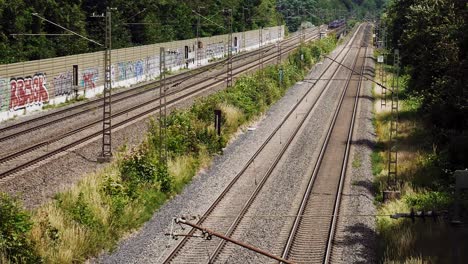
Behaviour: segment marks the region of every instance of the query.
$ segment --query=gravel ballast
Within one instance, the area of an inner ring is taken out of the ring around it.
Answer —
[[[340,215],[337,226],[333,250],[332,263],[376,263],[377,241],[375,221],[376,208],[374,204],[374,196],[373,179],[371,157],[372,150],[376,140],[373,126],[372,124],[374,101],[372,94],[372,83],[369,81],[364,81],[361,90],[361,96],[354,131],[349,160],[340,210]],[[370,77],[373,77],[374,63],[372,59],[368,59],[366,65],[367,70],[366,74]],[[368,48],[367,58],[373,58],[373,48]]]
[[[298,97],[304,93],[311,84],[305,83],[300,83],[291,88],[282,99],[275,104],[266,114],[263,119],[255,125],[256,130],[242,134],[225,149],[224,155],[215,158],[211,167],[206,171],[199,174],[184,190],[181,194],[170,201],[157,212],[153,217],[140,231],[121,243],[113,253],[104,255],[93,261],[100,263],[160,263],[166,254],[178,243],[165,235],[169,230],[172,218],[183,215],[202,215],[229,182],[248,160],[297,101]],[[318,143],[321,138],[321,127],[313,124],[326,124],[330,116],[331,110],[334,106],[333,102],[339,93],[340,89],[330,89],[314,113],[314,122],[310,122],[303,134],[312,135]],[[314,68],[309,77],[317,78],[321,69],[326,67],[328,63],[323,63]],[[313,148],[309,142],[299,140],[294,145],[301,151],[305,148]],[[307,159],[311,156],[302,155],[292,157],[286,163],[293,163],[295,159],[300,158],[304,164],[308,164]],[[280,197],[284,194],[276,194]]]

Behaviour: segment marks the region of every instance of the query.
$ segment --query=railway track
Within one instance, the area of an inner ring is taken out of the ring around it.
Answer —
[[[322,72],[319,79],[328,73],[331,67],[335,67],[330,77],[328,77],[322,89],[314,100],[307,100],[315,84],[309,87],[309,88],[293,107],[250,159],[228,185],[202,217],[198,220],[197,224],[224,234],[224,235],[232,237],[243,218],[258,195],[288,148],[324,93],[329,87],[333,78],[341,67],[330,63]],[[218,261],[223,263],[223,259],[218,259],[225,247],[225,242],[217,238],[212,238],[212,240],[203,240],[195,237],[197,231],[192,229],[184,237],[166,259],[164,263],[210,263]],[[337,56],[340,61],[344,62],[350,50],[344,47]],[[281,142],[281,132],[284,138],[285,131],[280,132],[283,126],[293,128],[286,132],[288,136],[284,143]],[[256,170],[265,171],[261,178],[255,180],[255,185],[249,184],[257,174]],[[262,158],[262,156],[268,156],[268,153],[278,153],[269,159]],[[255,167],[255,159],[262,159],[262,164]],[[218,218],[219,215],[234,215],[235,217]],[[299,112],[301,119],[297,118]],[[277,143],[279,137],[280,144]],[[355,33],[352,39],[357,35]]]
[[[0,164],[2,164],[2,169],[0,172],[0,179],[18,172],[60,153],[70,149],[94,138],[101,135],[101,119],[92,121],[66,132],[54,137],[12,152],[0,157]],[[156,97],[113,114],[114,123],[113,128],[118,128],[158,111],[159,107],[159,96]],[[188,88],[175,89],[168,93],[168,106],[171,106],[182,100],[204,92],[224,82],[224,77],[219,80],[217,78],[224,75],[224,73],[219,73],[215,77],[211,76],[197,80]],[[258,62],[248,61],[235,70],[234,75],[237,76],[245,72],[251,71],[259,66]],[[264,59],[264,63],[273,62],[276,57],[276,53],[267,55]],[[296,45],[291,45],[283,50],[284,54],[290,52],[296,48]],[[309,40],[317,37],[317,35],[309,36]],[[54,124],[61,121],[49,121]],[[285,43],[287,43],[298,39],[295,38]],[[140,93],[146,93],[149,89],[145,90]],[[83,112],[91,110],[88,109],[79,111]],[[64,117],[65,120],[70,117]],[[181,82],[180,78],[177,83]],[[92,109],[96,110],[96,107]]]
[[[330,259],[333,248],[333,242],[345,176],[357,108],[359,95],[362,83],[369,38],[369,25],[365,25],[363,37],[363,44],[359,46],[359,51],[353,66],[354,71],[359,73],[352,73],[340,100],[339,106],[334,114],[333,120],[328,130],[326,138],[322,146],[317,163],[310,177],[307,188],[304,194],[287,242],[283,252],[282,257],[296,263],[332,263]]]

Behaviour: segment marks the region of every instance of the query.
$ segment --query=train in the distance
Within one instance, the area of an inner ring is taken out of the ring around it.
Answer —
[[[329,23],[328,28],[331,29],[338,28],[344,26],[346,22],[345,19],[337,19],[339,20],[335,20]]]

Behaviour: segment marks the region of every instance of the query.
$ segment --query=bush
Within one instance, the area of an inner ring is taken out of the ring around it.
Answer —
[[[10,198],[7,194],[0,193],[0,260],[5,260],[14,263],[42,263],[41,259],[36,252],[34,248],[34,244],[29,239],[27,234],[31,230],[32,226],[31,218],[30,214],[22,209],[20,204],[16,199]]]
[[[127,182],[134,183],[153,183],[156,179],[156,175],[157,169],[156,165],[152,163],[147,154],[144,150],[138,149],[131,155],[130,155],[123,160],[121,164],[121,171],[122,179]]]
[[[157,179],[158,181],[161,185],[161,191],[165,193],[170,193],[172,190],[172,185],[173,181],[172,178],[168,172],[168,168],[167,168],[166,164],[162,163],[158,163],[157,170]]]
[[[443,192],[426,192],[422,193],[418,193],[405,196],[405,201],[408,206],[416,209],[417,210],[436,210],[447,209],[450,204],[451,204],[453,199],[449,193]]]
[[[85,226],[97,229],[102,226],[102,224],[97,218],[94,214],[89,205],[87,201],[85,201],[83,192],[80,192],[77,199],[70,209],[69,207],[71,218],[78,223],[79,223]]]

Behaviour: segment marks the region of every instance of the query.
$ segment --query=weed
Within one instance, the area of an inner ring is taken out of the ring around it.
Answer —
[[[51,103],[42,106],[42,108],[43,110],[60,108],[63,107],[70,105],[77,102],[89,100],[83,95],[80,96],[76,97],[77,98],[69,99],[67,98],[65,102],[60,103],[56,105],[54,104],[49,104]]]
[[[352,167],[355,168],[360,168],[362,165],[362,161],[360,156],[359,155],[355,155],[353,160],[352,163]]]
[[[372,172],[374,176],[381,175],[379,174],[383,171],[384,167],[383,159],[381,154],[380,151],[375,150],[371,153],[372,171]]]

